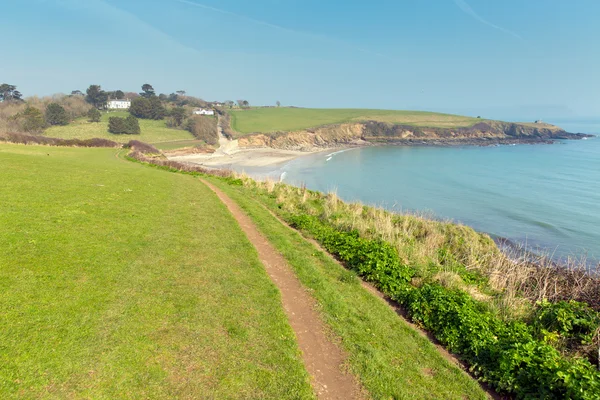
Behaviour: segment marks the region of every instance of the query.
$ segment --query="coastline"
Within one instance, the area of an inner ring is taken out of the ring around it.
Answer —
[[[335,152],[364,147],[396,146],[401,147],[454,147],[465,146],[486,147],[516,145],[554,144],[562,139],[527,139],[499,138],[469,138],[467,139],[431,139],[427,140],[405,139],[393,139],[366,141],[359,143],[351,143],[326,147],[314,147],[298,149],[287,149],[268,147],[239,147],[237,141],[222,140],[220,147],[213,153],[176,154],[170,155],[166,153],[168,160],[203,166],[203,168],[233,170],[239,172],[248,172],[251,176],[253,171],[259,171],[259,176],[264,176],[265,172],[276,171],[282,166],[296,159],[318,153]],[[585,135],[592,138],[594,135]]]

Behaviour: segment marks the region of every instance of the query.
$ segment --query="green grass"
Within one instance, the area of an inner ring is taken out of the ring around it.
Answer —
[[[45,136],[66,139],[80,139],[103,138],[115,141],[121,143],[125,143],[133,139],[153,144],[164,142],[170,142],[180,140],[193,140],[194,138],[188,131],[168,128],[164,120],[139,120],[141,131],[141,135],[122,135],[112,134],[108,132],[108,120],[110,116],[126,117],[129,112],[121,111],[115,112],[103,113],[101,122],[97,123],[88,122],[87,118],[81,118],[74,121],[66,126],[55,126],[51,127],[45,131]]]
[[[171,173],[118,159],[113,149],[84,149],[0,144],[0,250],[0,399],[33,398],[154,398],[312,398],[312,394],[293,334],[282,309],[278,292],[267,276],[252,247],[229,212],[209,189],[191,176]]]
[[[357,277],[338,264],[295,231],[283,225],[260,204],[276,208],[275,202],[254,196],[249,188],[231,186],[216,178],[209,178],[238,203],[254,221],[262,232],[286,258],[301,281],[318,301],[323,318],[349,354],[349,366],[374,399],[485,399],[486,395],[477,382],[444,359],[430,342],[415,331],[389,307],[361,286]]]
[[[298,108],[253,108],[245,110],[231,110],[232,129],[241,134],[247,134],[259,132],[293,131],[307,129],[329,124],[335,124],[370,120],[419,126],[442,127],[455,127],[470,126],[481,120],[475,118],[446,114],[416,111],[377,110],[365,109],[320,109]]]

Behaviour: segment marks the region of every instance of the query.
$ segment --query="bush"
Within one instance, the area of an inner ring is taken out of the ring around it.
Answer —
[[[17,119],[21,120],[21,127],[23,131],[30,133],[41,133],[46,127],[46,122],[44,116],[40,110],[31,106],[27,106],[27,107],[22,114],[17,115]]]
[[[551,303],[547,301],[540,302],[535,313],[535,318],[533,324],[540,333],[544,336],[545,332],[554,334],[567,341],[572,341],[576,344],[585,345],[591,344],[600,323],[600,315],[584,303],[579,302],[573,301],[562,301],[555,303]]]
[[[160,154],[160,150],[149,144],[136,140],[131,140],[123,147],[128,148],[129,148],[135,151],[139,152],[143,154]]]
[[[3,137],[0,136],[0,140],[1,140],[13,143],[24,144],[37,144],[53,146],[96,147],[106,147],[110,148],[121,147],[121,145],[115,142],[106,139],[96,138],[82,140],[80,139],[66,139],[54,138],[37,135],[31,135],[20,133],[10,133]]]
[[[139,97],[132,100],[130,109],[129,110],[130,114],[138,118],[144,119],[161,120],[167,115],[167,112],[159,98],[155,96],[147,98],[145,97]]]
[[[126,118],[116,117],[110,117],[108,129],[110,133],[117,134],[140,134],[141,132],[138,119],[131,115]]]
[[[372,282],[386,294],[406,307],[411,319],[429,331],[443,344],[470,364],[472,370],[482,381],[487,382],[499,391],[512,394],[521,399],[596,399],[600,397],[600,374],[588,360],[580,358],[567,358],[551,345],[536,337],[534,328],[522,322],[507,322],[494,315],[467,293],[457,289],[448,289],[436,283],[426,283],[419,287],[412,286],[410,282],[415,270],[402,264],[395,249],[385,241],[362,239],[356,231],[341,231],[313,216],[302,214],[298,215],[287,215],[287,220],[293,227],[308,232],[330,252],[365,279]],[[575,334],[587,339],[594,325],[589,323],[588,309],[579,304],[557,304],[540,308],[538,320],[549,327],[571,335]]]
[[[395,249],[386,242],[379,240],[371,240],[360,238],[357,231],[341,232],[323,223],[316,217],[307,215],[291,216],[290,222],[293,227],[307,231],[312,235],[331,253],[346,263],[349,267],[367,280],[374,283],[384,292],[394,292],[412,279],[415,270],[402,264]]]
[[[91,108],[88,112],[87,114],[89,122],[93,122],[96,123],[101,121],[101,114],[99,110],[95,108]]]
[[[45,118],[47,123],[51,125],[68,125],[70,121],[69,120],[69,115],[63,107],[57,103],[50,103],[46,109],[46,113]]]
[[[198,139],[205,141],[208,144],[214,146],[218,144],[218,134],[217,121],[215,118],[206,116],[196,115],[197,116],[190,117],[185,124],[185,129],[187,130]]]

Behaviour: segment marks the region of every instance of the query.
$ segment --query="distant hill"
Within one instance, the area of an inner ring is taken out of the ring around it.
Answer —
[[[353,122],[372,121],[420,126],[447,128],[466,127],[472,126],[480,120],[476,118],[431,112],[418,111],[360,109],[317,109],[311,108],[265,107],[242,110],[233,110],[229,111],[232,117],[232,128],[240,135],[255,133],[265,133],[283,131],[294,131],[318,127],[325,125],[337,124]]]
[[[568,133],[558,126],[542,123],[513,123],[447,114],[419,111],[352,109],[259,108],[230,111],[232,128],[239,141],[240,147],[268,147],[292,150],[305,150],[372,143],[414,145],[483,145],[551,142],[557,139],[579,139],[586,136]]]

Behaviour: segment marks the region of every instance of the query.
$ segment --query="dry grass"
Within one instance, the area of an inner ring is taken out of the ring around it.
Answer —
[[[301,212],[312,215],[317,215],[342,229],[355,230],[365,237],[385,240],[395,246],[403,262],[414,267],[421,279],[433,279],[449,287],[460,288],[470,293],[474,298],[485,302],[500,315],[508,319],[525,318],[536,302],[545,299],[551,301],[572,300],[585,302],[600,311],[600,277],[590,271],[583,259],[570,259],[566,265],[557,265],[549,255],[534,255],[522,249],[516,249],[509,254],[500,250],[494,241],[487,235],[479,233],[466,226],[432,219],[425,215],[411,214],[397,214],[381,208],[365,206],[359,203],[346,203],[340,200],[335,191],[325,194],[270,181],[256,182],[245,177],[243,182],[267,193],[274,198],[283,210],[293,213]]]

